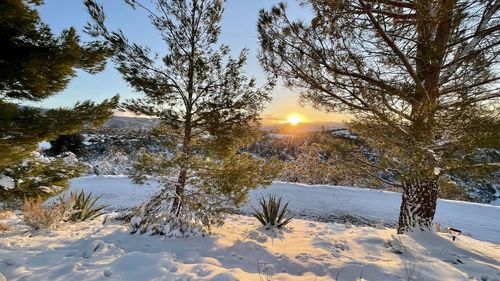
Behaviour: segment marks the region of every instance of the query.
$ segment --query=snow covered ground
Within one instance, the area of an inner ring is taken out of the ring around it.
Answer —
[[[395,230],[378,224],[374,227],[296,219],[282,232],[270,232],[263,229],[253,217],[238,215],[229,216],[224,227],[215,229],[213,236],[176,240],[144,235],[131,235],[126,225],[113,219],[116,213],[110,213],[90,222],[64,225],[56,231],[30,231],[14,215],[0,216],[0,221],[13,227],[13,231],[0,233],[0,280],[191,280],[228,281],[241,280],[274,281],[373,280],[377,281],[408,280],[451,280],[500,281],[500,246],[499,207],[451,201],[439,201],[437,221],[463,229],[474,237],[463,235],[453,242],[449,234],[419,233],[395,236]],[[305,217],[328,220],[334,212],[336,220],[341,214],[373,220],[394,220],[397,216],[400,198],[396,193],[342,187],[310,186],[275,182],[270,189],[254,191],[250,197],[254,205],[261,193],[273,193],[284,197],[295,212]],[[133,185],[127,177],[94,176],[75,179],[72,183],[72,189],[82,189],[103,195],[101,204],[110,204],[109,210],[127,209],[147,199],[159,189],[155,184],[140,187]]]
[[[300,218],[324,221],[338,221],[339,218],[350,217],[356,218],[361,221],[389,224],[394,224],[398,217],[401,197],[399,193],[357,188],[294,184],[288,183],[274,183],[270,188],[256,190],[251,193],[249,205],[243,208],[243,213],[251,213],[250,205],[257,206],[259,197],[269,193],[281,196],[284,201],[290,201],[289,207]],[[500,243],[500,206],[496,206],[458,201],[448,200],[439,200],[437,208],[436,221],[442,228],[453,227],[461,230],[466,234],[478,239],[492,242]],[[139,186],[133,184],[129,178],[122,176],[92,176],[74,179],[71,183],[71,189],[76,190],[81,189],[92,192],[97,195],[102,194],[100,202],[110,206],[109,210],[122,210],[135,206],[148,199],[159,190],[157,185],[153,182],[149,185]]]
[[[380,281],[403,280],[461,280],[492,281],[500,279],[500,253],[499,245],[480,241],[464,236],[454,242],[445,234],[417,233],[411,236],[403,235],[393,239],[394,230],[297,220],[293,221],[288,229],[280,233],[270,233],[260,228],[256,220],[249,216],[229,216],[224,227],[215,230],[214,236],[176,240],[144,235],[130,235],[127,227],[109,219],[103,225],[103,217],[95,221],[65,226],[56,231],[23,232],[17,231],[0,235],[0,280],[26,280],[186,280],[234,281],[257,280],[290,281],[295,280],[313,281],[332,280],[376,280]],[[386,241],[391,241],[392,247]]]

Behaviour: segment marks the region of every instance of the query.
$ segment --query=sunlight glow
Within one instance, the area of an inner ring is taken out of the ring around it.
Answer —
[[[300,116],[296,114],[290,114],[287,118],[287,122],[294,126],[298,125],[299,123],[303,121],[301,117],[302,116]]]

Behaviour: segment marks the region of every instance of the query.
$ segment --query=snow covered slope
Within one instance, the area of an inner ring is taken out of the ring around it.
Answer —
[[[285,183],[274,183],[271,187],[264,189],[259,189],[252,192],[249,205],[257,205],[258,199],[261,195],[272,194],[282,196],[285,201],[290,201],[289,207],[298,217],[326,221],[336,221],[342,217],[355,217],[362,221],[372,222],[395,223],[398,217],[400,202],[401,198],[399,193],[357,188],[325,186],[315,186]],[[436,215],[436,221],[443,228],[450,226],[461,230],[466,234],[480,240],[500,243],[500,206],[496,206],[449,200],[439,200]],[[123,209],[130,208],[148,199],[159,189],[155,183],[143,186],[134,185],[128,177],[116,176],[93,176],[74,179],[71,183],[72,190],[84,189],[97,195],[103,194],[100,203],[110,205],[110,209]],[[243,207],[243,212],[250,212],[250,206]]]
[[[328,280],[347,281],[384,281],[417,280],[434,281],[453,280],[498,281],[500,252],[497,245],[463,236],[453,243],[446,234],[418,233],[393,237],[394,230],[297,220],[292,221],[290,228],[281,232],[271,232],[261,229],[256,219],[245,216],[230,216],[222,228],[215,229],[214,235],[177,240],[145,235],[130,235],[126,226],[110,219],[104,222],[102,217],[94,221],[64,226],[57,231],[34,231],[30,233],[14,232],[0,234],[0,280],[99,280],[135,281],[139,280],[192,281],[324,281]]]

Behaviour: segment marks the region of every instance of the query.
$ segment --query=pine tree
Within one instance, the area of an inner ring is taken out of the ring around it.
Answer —
[[[82,134],[76,133],[77,134],[64,135],[58,136],[55,140],[51,140],[50,143],[51,147],[48,149],[48,153],[52,156],[56,156],[66,152],[73,152],[76,156],[81,157],[85,154],[85,146],[83,142],[84,138]]]
[[[210,226],[222,224],[224,213],[234,212],[246,198],[249,189],[268,184],[277,172],[273,161],[267,164],[244,153],[239,153],[238,148],[247,143],[254,136],[259,124],[259,115],[265,102],[269,99],[267,88],[256,88],[254,79],[247,78],[242,71],[248,54],[245,49],[237,59],[229,57],[229,47],[218,44],[219,26],[223,11],[222,0],[169,0],[147,1],[125,0],[131,7],[145,11],[165,42],[167,54],[162,57],[151,52],[148,48],[130,42],[121,31],[111,32],[105,27],[103,7],[92,1],[85,2],[94,21],[87,29],[89,34],[99,37],[111,44],[116,51],[114,58],[120,72],[131,87],[142,93],[144,97],[126,101],[126,107],[134,113],[160,118],[161,124],[154,132],[170,153],[145,153],[136,166],[133,178],[139,182],[144,182],[147,175],[154,175],[163,185],[164,189],[149,202],[143,205],[139,214],[132,221],[133,231],[149,232],[171,236],[186,236],[198,231],[209,231]]]
[[[323,144],[314,142],[304,144],[298,148],[298,154],[294,157],[293,161],[286,162],[284,170],[281,176],[282,180],[290,182],[296,182],[310,184],[326,184],[337,185],[341,179],[338,174],[335,165],[335,159],[328,157],[327,152],[329,148]]]
[[[357,151],[358,168],[370,170],[368,174],[378,175],[377,171],[391,171],[400,180],[394,184],[403,190],[398,233],[414,229],[431,230],[436,207],[439,181],[447,173],[465,169],[480,172],[499,168],[496,164],[473,157],[481,147],[498,147],[498,109],[499,51],[500,34],[499,15],[500,1],[453,0],[381,1],[364,0],[348,1],[305,0],[314,13],[310,22],[292,20],[287,16],[286,5],[281,4],[268,11],[261,11],[258,25],[261,45],[260,61],[272,78],[281,77],[287,86],[299,90],[303,98],[318,107],[331,111],[341,111],[355,114],[355,119],[349,128],[374,149],[375,153],[368,155],[363,151]]]
[[[57,136],[74,132],[80,129],[85,125],[98,125],[111,115],[111,109],[117,105],[117,97],[97,105],[89,101],[78,103],[73,109],[58,109],[44,110],[21,105],[26,101],[40,101],[58,93],[67,86],[71,78],[75,76],[76,69],[81,69],[93,74],[104,69],[106,59],[111,53],[111,49],[99,42],[82,43],[73,28],[65,30],[58,36],[54,35],[48,26],[42,22],[36,10],[32,5],[41,5],[42,1],[5,0],[0,2],[0,179],[7,169],[15,169],[25,158],[29,158],[37,148],[39,142],[56,138]]]

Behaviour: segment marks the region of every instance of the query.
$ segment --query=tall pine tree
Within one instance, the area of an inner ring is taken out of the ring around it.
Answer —
[[[59,135],[71,133],[80,129],[85,125],[97,125],[112,115],[111,109],[117,105],[117,97],[98,104],[88,101],[77,104],[74,108],[45,110],[25,106],[21,103],[28,101],[40,101],[56,94],[67,86],[71,78],[75,76],[76,69],[81,69],[91,73],[95,73],[104,69],[105,60],[111,53],[111,49],[99,42],[82,43],[73,28],[66,29],[58,36],[54,35],[48,26],[42,22],[34,5],[41,5],[42,1],[5,0],[0,2],[0,176],[7,168],[14,168],[24,159],[30,157],[32,152],[36,150],[39,142],[45,140],[54,139]],[[0,192],[6,192],[3,188]]]
[[[260,60],[270,75],[281,77],[288,86],[301,91],[302,97],[316,106],[331,111],[341,111],[357,114],[350,128],[378,152],[358,158],[357,167],[370,170],[367,174],[380,174],[375,171],[388,171],[397,175],[403,192],[398,231],[403,232],[414,229],[431,230],[436,207],[439,183],[443,175],[465,169],[474,170],[499,169],[496,163],[486,163],[474,155],[478,153],[478,148],[498,147],[498,120],[500,33],[500,1],[454,0],[379,1],[365,0],[346,1],[342,0],[309,0],[304,2],[314,13],[311,22],[291,20],[287,14],[286,5],[281,4],[268,11],[261,11],[258,25],[262,49]]]
[[[244,153],[238,153],[238,148],[254,136],[259,124],[259,114],[268,98],[268,88],[256,89],[255,80],[247,78],[243,72],[247,54],[245,49],[237,59],[229,57],[229,47],[217,44],[220,30],[219,23],[223,13],[222,0],[165,0],[151,1],[125,0],[131,7],[145,11],[165,42],[167,55],[161,57],[147,48],[130,42],[121,31],[109,32],[105,25],[103,8],[93,1],[85,2],[94,21],[88,28],[88,33],[101,38],[113,46],[116,51],[115,61],[124,78],[133,88],[142,93],[143,97],[127,101],[126,107],[134,113],[160,118],[161,124],[156,130],[156,134],[170,153],[145,154],[136,166],[134,180],[144,182],[147,175],[154,175],[165,187],[149,202],[143,205],[139,214],[131,221],[135,231],[178,236],[185,236],[200,230],[207,231],[211,225],[223,223],[223,213],[233,212],[246,198],[249,189],[270,183],[276,171],[275,163],[265,163]]]

